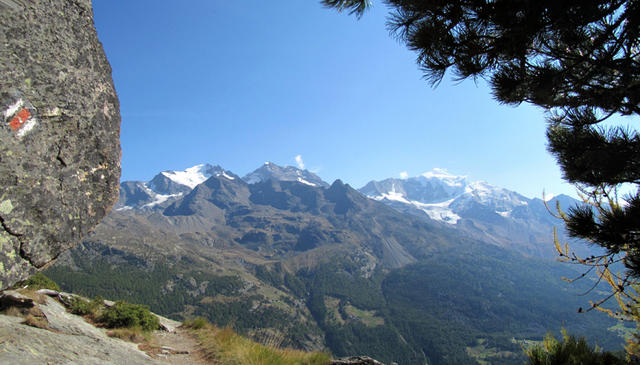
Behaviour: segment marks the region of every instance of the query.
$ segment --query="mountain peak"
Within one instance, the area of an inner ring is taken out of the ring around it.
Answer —
[[[296,181],[303,184],[316,187],[321,187],[325,188],[330,186],[318,176],[312,172],[291,166],[280,166],[271,162],[265,162],[261,167],[243,177],[244,181],[249,184],[253,184],[268,180],[287,181]]]
[[[332,189],[335,185],[336,188],[343,188],[345,185],[341,179],[336,179],[331,185]]]
[[[115,209],[122,210],[137,208],[145,209],[150,208],[154,208],[167,202],[180,198],[213,176],[224,178],[228,180],[239,180],[238,176],[224,169],[218,165],[200,164],[181,170],[170,170],[164,171],[158,174],[151,180],[147,182],[121,182],[120,197]]]
[[[210,170],[214,168],[214,167],[208,164],[199,164],[181,171],[167,171],[161,172],[161,174],[176,183],[187,186],[191,189],[207,180],[211,175]]]
[[[433,170],[424,173],[419,176],[427,180],[436,180],[441,182],[449,186],[454,187],[462,187],[467,185],[467,177],[454,175],[450,173],[445,169],[438,168],[434,168]]]
[[[426,178],[431,178],[448,179],[452,178],[459,179],[466,179],[466,176],[457,176],[450,173],[445,169],[439,168],[434,168],[430,171],[426,172],[421,175],[425,177]]]
[[[234,174],[226,171],[218,165],[203,164],[199,164],[181,171],[164,171],[159,174],[169,179],[174,183],[185,186],[192,189],[201,184],[211,177],[214,176],[221,176],[226,178],[229,180],[233,180],[238,177]]]

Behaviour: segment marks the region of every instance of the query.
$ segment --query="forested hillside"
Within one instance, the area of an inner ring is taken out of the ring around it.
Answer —
[[[589,283],[570,287],[559,278],[574,274],[556,263],[524,258],[497,248],[485,246],[426,257],[415,263],[396,269],[371,268],[363,258],[337,251],[332,255],[326,251],[314,265],[305,266],[296,258],[244,264],[225,271],[189,256],[148,259],[99,244],[85,243],[46,272],[65,289],[91,296],[100,295],[147,304],[153,310],[177,319],[203,316],[220,326],[228,325],[258,340],[276,337],[281,345],[307,349],[329,348],[336,356],[366,354],[386,362],[396,361],[402,364],[422,364],[426,358],[430,364],[475,364],[478,358],[494,364],[521,364],[524,358],[521,343],[541,340],[548,331],[558,333],[563,325],[572,333],[580,334],[608,349],[619,349],[623,341],[616,333],[607,329],[616,323],[599,312],[577,314],[577,308],[585,305],[585,298],[576,294],[588,289]]]

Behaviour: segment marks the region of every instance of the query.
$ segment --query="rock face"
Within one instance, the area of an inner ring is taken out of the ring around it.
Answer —
[[[119,105],[111,75],[111,70],[94,28],[91,0],[0,0],[0,248],[0,290],[27,277],[53,260],[63,251],[77,244],[84,235],[101,220],[117,199],[120,170]]]

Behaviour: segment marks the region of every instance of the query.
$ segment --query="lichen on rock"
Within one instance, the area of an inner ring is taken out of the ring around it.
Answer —
[[[117,199],[120,170],[120,154],[119,133],[120,123],[119,104],[111,76],[111,69],[94,29],[91,0],[1,0],[0,5],[0,280],[1,290],[43,268],[65,250],[80,242],[81,238],[102,219]]]

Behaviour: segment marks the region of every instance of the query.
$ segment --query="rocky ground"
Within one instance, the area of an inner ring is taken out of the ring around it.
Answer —
[[[163,329],[153,332],[144,342],[137,344],[110,337],[107,329],[94,326],[83,317],[69,313],[64,304],[73,295],[44,289],[36,292],[24,292],[9,290],[0,293],[0,364],[65,364],[69,365],[118,364],[140,365],[155,364],[192,364],[196,365],[213,364],[202,356],[197,342],[179,322],[158,316]],[[353,358],[332,361],[332,365],[384,365],[367,357],[351,357]],[[113,302],[104,301],[108,305]]]
[[[47,295],[39,294],[34,300],[14,291],[6,291],[0,301],[6,303],[13,300],[13,310],[6,310],[0,316],[0,363],[7,364],[164,364],[205,364],[197,355],[197,342],[179,327],[180,323],[160,317],[164,329],[153,333],[149,340],[140,345],[107,336],[107,329],[96,327],[86,321],[83,317],[71,314],[58,300]],[[27,326],[21,313],[45,319]]]

